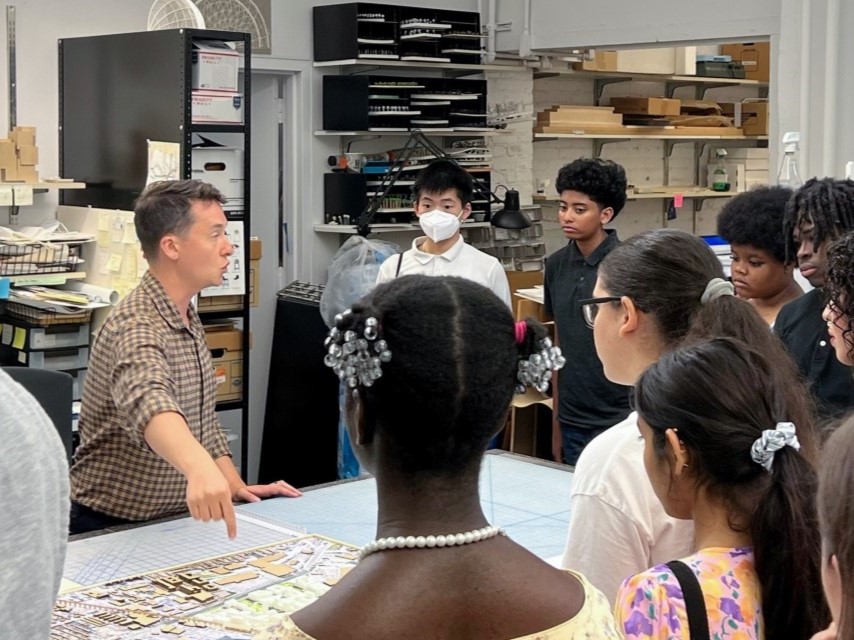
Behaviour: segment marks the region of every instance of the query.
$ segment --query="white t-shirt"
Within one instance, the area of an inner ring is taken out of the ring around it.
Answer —
[[[511,301],[508,280],[505,272],[497,259],[467,244],[461,235],[453,246],[443,253],[438,255],[425,252],[419,249],[427,239],[424,235],[414,240],[411,248],[403,253],[399,274],[397,271],[400,258],[399,254],[391,256],[384,261],[380,268],[377,279],[377,285],[391,280],[400,275],[456,276],[466,278],[485,286],[491,290],[510,307]]]
[[[653,566],[690,555],[693,549],[693,522],[669,517],[655,494],[644,467],[644,443],[637,427],[637,413],[633,412],[622,422],[607,430],[592,440],[582,453],[575,468],[571,500],[571,512],[567,544],[561,566],[582,573],[613,603],[619,587],[626,578],[640,573]]]
[[[52,610],[62,577],[67,542],[70,504],[68,466],[65,452],[56,428],[35,399],[0,369],[0,440],[3,444],[3,455],[0,461],[0,511],[2,518],[0,533],[0,635],[3,639],[49,638]]]

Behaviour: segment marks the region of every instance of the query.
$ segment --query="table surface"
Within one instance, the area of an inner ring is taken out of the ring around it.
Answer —
[[[302,533],[315,533],[361,546],[374,538],[377,512],[375,482],[373,477],[334,483],[306,490],[300,499],[278,498],[236,507],[238,533],[235,540],[228,540],[223,523],[203,523],[184,517],[89,537],[76,537],[68,545],[64,574],[64,588],[96,584],[276,542]],[[510,537],[545,560],[562,553],[569,521],[572,474],[567,467],[524,456],[491,451],[484,457],[480,480],[481,503],[488,521],[504,528]]]

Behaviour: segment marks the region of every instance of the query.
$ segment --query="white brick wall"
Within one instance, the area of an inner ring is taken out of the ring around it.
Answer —
[[[521,204],[531,204],[533,195],[534,155],[530,121],[508,125],[505,135],[494,136],[488,139],[493,152],[492,173],[493,191],[498,184],[519,190]],[[518,111],[534,111],[533,94],[534,86],[532,72],[490,72],[486,74],[488,82],[488,101],[490,110],[497,104],[516,103]],[[503,198],[503,189],[497,193]]]

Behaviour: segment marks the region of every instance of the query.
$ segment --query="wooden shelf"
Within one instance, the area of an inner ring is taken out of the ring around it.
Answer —
[[[340,131],[318,130],[313,132],[315,136],[376,136],[389,137],[394,136],[407,137],[416,131],[372,131],[368,130],[352,131]],[[507,135],[508,131],[502,130],[491,129],[480,131],[463,131],[449,130],[445,131],[417,130],[426,136],[451,137],[485,137]]]
[[[386,224],[379,223],[371,225],[371,234],[385,233],[414,232],[421,232],[421,227],[417,224],[409,224],[405,223],[397,224]],[[323,224],[315,224],[314,231],[318,233],[330,233],[342,235],[355,235],[357,232],[357,227],[353,225]],[[492,225],[488,222],[466,222],[461,225],[461,231],[474,228],[486,228]]]
[[[519,65],[477,64],[430,62],[415,62],[396,60],[387,60],[346,59],[342,60],[313,62],[313,67],[339,67],[356,66],[389,67],[424,69],[459,70],[470,71],[476,73],[490,71],[509,71],[530,72],[531,68]]]
[[[11,285],[16,286],[55,286],[64,284],[69,280],[81,280],[86,278],[86,272],[81,271],[79,272],[67,272],[38,274],[10,275],[0,276],[0,277],[9,279]]]
[[[60,182],[42,181],[35,183],[9,182],[0,183],[0,187],[30,187],[34,189],[46,190],[49,189],[85,189],[87,184],[80,182]]]
[[[641,134],[633,131],[623,134],[575,133],[533,133],[534,141],[553,139],[589,139],[593,140],[602,139],[625,140],[647,139],[652,140],[683,140],[687,141],[700,140],[769,140],[768,136],[722,135],[707,135],[663,134]]]
[[[534,79],[556,76],[575,77],[580,79],[595,80],[612,80],[662,82],[686,84],[717,85],[741,85],[759,87],[767,87],[769,83],[750,79],[740,79],[682,75],[654,74],[612,71],[588,71],[569,69],[534,69]]]
[[[727,192],[719,192],[706,189],[687,187],[681,191],[676,191],[674,187],[665,187],[671,190],[668,192],[651,192],[643,193],[627,192],[627,200],[653,200],[672,199],[677,194],[687,199],[726,198],[730,198],[738,195],[738,192],[731,191]],[[534,195],[532,200],[536,203],[557,203],[559,200],[558,196],[544,196]]]

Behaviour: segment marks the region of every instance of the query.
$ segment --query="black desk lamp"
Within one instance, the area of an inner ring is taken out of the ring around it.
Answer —
[[[382,175],[379,186],[365,209],[359,217],[357,223],[357,233],[365,238],[370,232],[370,225],[388,193],[406,168],[416,149],[421,148],[426,149],[434,157],[448,160],[464,169],[456,160],[428,138],[419,129],[411,133],[406,143],[397,155],[388,172]],[[518,190],[507,189],[504,201],[474,178],[474,191],[478,198],[493,203],[503,204],[505,207],[491,215],[491,223],[494,227],[509,229],[523,229],[531,226],[532,222],[520,207]]]

